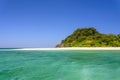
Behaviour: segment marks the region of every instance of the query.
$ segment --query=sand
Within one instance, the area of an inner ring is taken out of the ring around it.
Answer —
[[[17,50],[120,50],[120,47],[66,47],[62,48],[23,48]]]

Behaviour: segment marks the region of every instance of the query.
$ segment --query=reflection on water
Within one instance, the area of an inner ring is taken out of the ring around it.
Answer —
[[[13,50],[15,51],[9,50],[1,50],[0,53],[0,80],[120,80],[120,75],[119,77],[120,71],[120,51],[29,51]]]

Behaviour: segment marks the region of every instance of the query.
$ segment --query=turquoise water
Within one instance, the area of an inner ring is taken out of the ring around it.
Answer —
[[[36,51],[27,51],[7,49],[1,49],[0,52],[0,80],[120,80],[120,51],[80,51],[76,50],[72,51],[68,50],[64,51]]]

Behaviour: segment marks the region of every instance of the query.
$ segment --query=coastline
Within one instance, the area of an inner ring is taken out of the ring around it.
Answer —
[[[120,47],[66,47],[62,48],[22,48],[16,50],[120,50]]]

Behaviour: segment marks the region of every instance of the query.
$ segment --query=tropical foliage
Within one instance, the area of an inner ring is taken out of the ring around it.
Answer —
[[[57,48],[57,46],[62,47],[120,47],[120,34],[117,35],[113,34],[103,34],[97,31],[95,28],[91,27],[89,28],[80,28],[76,29],[73,33],[63,40],[62,41],[61,43],[56,46]]]

